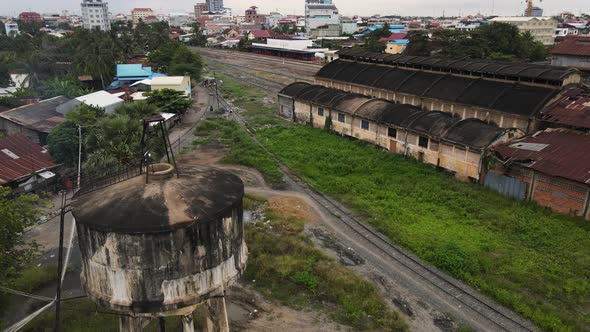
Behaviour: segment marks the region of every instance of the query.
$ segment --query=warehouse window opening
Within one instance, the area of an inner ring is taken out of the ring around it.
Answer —
[[[388,128],[388,136],[393,138],[397,138],[397,130],[394,128]]]
[[[365,130],[369,130],[369,122],[365,120],[361,120],[361,128]]]
[[[338,122],[340,122],[344,123],[345,121],[345,115],[342,113],[338,113],[338,117],[337,118]]]
[[[419,136],[419,139],[418,144],[420,147],[427,148],[428,146],[428,138],[423,136]]]
[[[320,116],[324,116],[324,109],[322,108],[318,108],[318,115]]]

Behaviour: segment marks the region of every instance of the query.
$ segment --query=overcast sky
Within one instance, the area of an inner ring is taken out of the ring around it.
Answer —
[[[446,16],[472,14],[476,13],[502,15],[520,15],[523,11],[525,6],[522,0],[408,0],[402,1],[380,0],[334,0],[342,15],[346,16],[379,14],[383,15],[392,14],[428,16],[441,16],[444,10]],[[65,9],[73,13],[79,13],[81,0],[20,0],[16,1],[6,0],[0,0],[0,14],[14,15],[27,10],[50,13],[58,13]],[[120,12],[128,14],[133,7],[150,7],[159,13],[184,12],[190,12],[197,1],[185,0],[109,0],[109,11],[115,14]],[[271,11],[277,11],[284,14],[303,14],[304,0],[225,0],[225,6],[233,9],[235,14],[242,14],[245,9],[252,5],[258,6],[261,13],[267,13]],[[590,13],[590,0],[546,0],[542,3],[535,3],[545,9],[545,14],[550,15],[556,14],[566,10],[577,14],[581,12]]]

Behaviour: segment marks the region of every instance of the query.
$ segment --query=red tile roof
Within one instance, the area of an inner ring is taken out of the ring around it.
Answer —
[[[154,11],[150,8],[135,8],[132,11],[148,12],[152,12]]]
[[[567,55],[582,56],[586,56],[590,57],[590,37],[568,36],[560,43],[551,50],[551,54]]]
[[[255,39],[270,38],[272,37],[269,31],[267,30],[252,30],[251,33]]]
[[[567,179],[582,183],[590,184],[590,134],[585,134],[571,130],[561,129],[548,129],[538,134],[513,141],[509,143],[497,146],[494,149],[499,157],[507,163],[516,162],[534,170],[550,175]]]
[[[546,107],[541,113],[541,119],[544,121],[560,125],[578,128],[583,128],[590,129],[590,91],[579,87],[575,87],[565,91],[560,98]]]
[[[393,33],[388,37],[384,37],[380,39],[379,38],[379,42],[387,42],[401,39],[405,39],[407,38],[407,34],[405,33]]]
[[[46,150],[40,146],[32,142],[28,137],[23,134],[16,134],[0,139],[0,184],[5,184],[43,170],[58,166],[52,162]]]

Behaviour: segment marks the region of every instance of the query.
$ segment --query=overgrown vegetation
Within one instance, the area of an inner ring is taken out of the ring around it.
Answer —
[[[578,219],[556,214],[535,204],[516,201],[476,185],[459,182],[427,165],[382,151],[364,143],[345,139],[322,130],[270,119],[271,115],[258,111],[269,108],[259,100],[244,114],[248,116],[250,125],[262,143],[273,152],[293,171],[321,191],[337,198],[348,205],[395,242],[409,249],[424,259],[497,299],[548,331],[577,331],[590,330],[590,314],[588,308],[590,293],[590,225]],[[241,85],[233,81],[231,85]]]
[[[380,330],[403,331],[407,330],[407,326],[397,313],[388,308],[383,299],[373,285],[338,263],[308,243],[303,236],[304,222],[293,218],[286,218],[266,207],[264,216],[271,221],[246,225],[246,241],[249,247],[249,258],[245,276],[257,290],[274,298],[282,303],[298,309],[328,307],[332,308],[330,314],[336,321],[353,327],[357,330]]]

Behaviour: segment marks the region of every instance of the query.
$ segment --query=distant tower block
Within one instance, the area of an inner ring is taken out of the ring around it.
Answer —
[[[247,248],[244,241],[242,204],[244,192],[243,183],[236,175],[216,169],[201,167],[183,168],[181,178],[173,176],[173,167],[168,164],[150,165],[149,184],[145,184],[145,178],[140,176],[76,198],[73,204],[83,268],[81,275],[82,284],[89,298],[102,306],[124,314],[120,321],[121,331],[140,331],[142,323],[151,318],[169,316],[182,316],[184,331],[194,331],[192,316],[196,309],[198,313],[214,312],[214,317],[203,317],[206,325],[217,331],[228,331],[228,326],[223,295],[226,288],[240,277],[244,270],[247,259]]]

